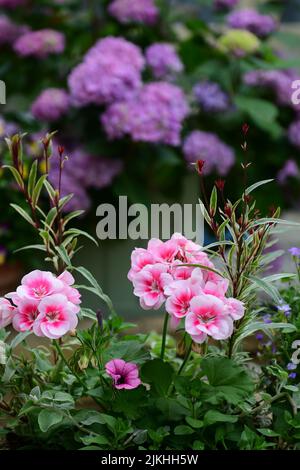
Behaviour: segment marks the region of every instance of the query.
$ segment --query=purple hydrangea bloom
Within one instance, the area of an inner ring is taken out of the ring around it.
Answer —
[[[193,163],[200,159],[204,161],[203,173],[208,174],[214,171],[221,175],[226,175],[234,163],[235,157],[233,149],[219,139],[217,135],[209,132],[199,131],[197,130],[190,133],[186,138],[183,145],[183,152],[186,159],[189,163]]]
[[[160,79],[171,77],[175,73],[179,73],[183,71],[183,65],[178,55],[177,55],[175,47],[171,44],[163,43],[155,43],[147,48],[145,54],[147,63],[150,67],[155,78]]]
[[[291,98],[292,82],[299,79],[299,75],[295,71],[291,70],[257,70],[246,73],[244,76],[244,81],[247,85],[252,86],[264,87],[273,91],[276,97],[278,104],[292,107],[296,110],[300,110],[300,106],[293,104]]]
[[[0,7],[14,8],[20,6],[24,5],[26,4],[28,0],[0,0]]]
[[[108,9],[109,13],[116,18],[119,22],[123,23],[127,23],[134,22],[147,24],[151,25],[155,23],[158,17],[159,11],[155,4],[155,0],[114,0],[110,5]]]
[[[50,54],[60,54],[64,51],[65,47],[65,38],[63,34],[57,31],[50,29],[45,29],[41,30],[35,31],[30,31],[24,34],[18,38],[14,44],[14,49],[17,54],[22,57],[33,56],[41,59],[46,57]]]
[[[204,81],[195,85],[193,89],[194,94],[203,111],[206,112],[220,112],[228,110],[229,106],[229,98],[227,94],[221,89],[218,83],[206,81]]]
[[[270,34],[275,30],[277,25],[275,20],[271,16],[267,15],[262,15],[257,11],[253,9],[243,9],[232,12],[228,17],[227,22],[228,26],[235,29],[243,29],[247,30],[251,32],[259,37],[264,37]]]
[[[16,134],[19,130],[19,128],[17,124],[12,122],[7,122],[0,114],[0,137],[10,136]]]
[[[290,177],[299,178],[300,174],[298,166],[295,160],[290,159],[286,161],[284,165],[278,173],[277,175],[277,179],[279,183],[279,184],[283,185],[287,183]]]
[[[109,186],[113,180],[121,171],[123,167],[121,160],[95,156],[87,153],[81,148],[68,152],[67,150],[68,159],[64,164],[62,175],[61,188],[62,197],[72,193],[75,195],[65,207],[67,211],[77,210],[80,209],[85,210],[89,209],[91,202],[87,192],[89,188],[95,188],[100,189]],[[59,180],[59,161],[58,157],[52,156],[50,163],[50,167],[49,180],[57,189]]]
[[[128,133],[134,141],[140,141],[158,143],[164,143],[175,146],[180,145],[180,135],[183,122],[189,112],[189,108],[184,94],[180,88],[172,84],[164,82],[155,82],[145,85],[135,97],[130,101],[112,104],[102,116],[101,121],[108,136],[112,139],[121,137]]]
[[[14,23],[5,15],[0,15],[0,45],[7,44],[13,44],[16,39],[21,35],[25,33],[28,29],[26,26],[21,26]]]
[[[122,38],[112,37],[107,37],[98,41],[87,53],[84,58],[83,62],[73,69],[68,80],[71,96],[75,105],[81,106],[93,103],[98,104],[108,104],[120,100],[128,99],[142,86],[141,76],[141,72],[144,66],[144,60],[140,48]]]
[[[63,116],[67,112],[69,108],[69,97],[66,91],[62,89],[54,88],[50,88],[43,91],[36,99],[33,103],[31,107],[31,111],[34,117],[39,120],[52,122],[56,120]]]
[[[288,138],[289,140],[295,147],[300,148],[300,120],[297,120],[290,125],[288,129]]]
[[[291,255],[295,257],[300,258],[300,248],[296,247],[292,247],[288,250]]]
[[[233,8],[238,4],[240,0],[214,0],[214,7],[219,10],[229,10]]]

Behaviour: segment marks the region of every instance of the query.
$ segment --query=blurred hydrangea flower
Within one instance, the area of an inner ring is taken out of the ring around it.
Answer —
[[[193,89],[194,94],[203,111],[206,112],[220,112],[228,110],[229,106],[229,98],[227,94],[221,89],[218,83],[206,81],[204,81],[195,85]]]
[[[260,42],[258,38],[254,34],[249,31],[238,29],[229,30],[219,38],[217,44],[220,49],[227,53],[233,53],[239,57],[256,52],[260,46]]]
[[[300,120],[297,120],[291,124],[288,129],[288,138],[291,143],[296,147],[300,149]]]
[[[145,55],[147,63],[150,67],[155,78],[160,79],[171,77],[173,74],[183,72],[183,65],[178,55],[177,55],[175,47],[171,44],[165,43],[154,43],[146,49]]]
[[[155,0],[115,0],[109,5],[108,9],[109,13],[116,18],[119,22],[124,23],[135,22],[139,23],[143,23],[151,25],[157,21],[158,17],[159,11],[155,4]]]
[[[295,257],[300,258],[300,248],[296,247],[292,247],[288,250],[291,255]]]
[[[88,154],[85,150],[79,148],[73,151],[66,152],[68,159],[64,164],[61,183],[62,197],[72,193],[75,195],[65,207],[66,210],[71,211],[81,209],[86,210],[90,207],[91,203],[88,193],[89,188],[101,189],[110,185],[115,177],[122,171],[122,163],[120,159],[107,158]],[[57,189],[59,180],[59,159],[52,156],[50,163],[50,167],[49,180]]]
[[[238,4],[240,0],[214,0],[214,7],[219,10],[229,10],[233,8]]]
[[[291,70],[256,70],[246,73],[244,76],[244,83],[251,86],[265,87],[271,89],[275,93],[278,104],[285,105],[292,107],[299,110],[300,106],[292,104],[291,96],[292,82],[299,79],[299,75],[295,71]]]
[[[18,132],[19,130],[19,128],[17,124],[15,123],[6,121],[0,114],[0,137],[10,136]]]
[[[65,48],[65,38],[63,33],[50,29],[42,29],[44,30],[32,31],[27,32],[18,38],[15,42],[13,47],[15,51],[19,56],[24,57],[29,56],[33,56],[41,59],[46,57],[50,54],[59,54],[63,52]]]
[[[183,152],[186,159],[189,163],[194,163],[199,159],[204,160],[203,174],[209,174],[215,171],[221,175],[226,175],[234,163],[235,157],[233,149],[219,139],[217,135],[209,132],[199,131],[197,130],[192,132],[185,138],[183,146]]]
[[[6,15],[0,15],[0,45],[7,44],[13,44],[18,37],[25,33],[29,29],[25,26],[22,26],[18,25],[10,20]]]
[[[78,106],[82,106],[93,103],[98,104],[109,104],[115,101],[128,99],[142,86],[141,76],[141,72],[144,66],[144,59],[140,48],[132,43],[122,38],[114,37],[107,37],[98,41],[87,53],[84,58],[83,62],[75,67],[68,78],[68,82],[73,103]]]
[[[290,159],[286,161],[284,165],[278,173],[277,176],[277,180],[279,184],[283,185],[287,183],[289,178],[291,177],[298,178],[300,177],[300,172],[297,164],[295,160]]]
[[[227,23],[231,28],[243,30],[247,30],[259,37],[265,37],[272,33],[276,29],[277,25],[276,21],[270,16],[261,14],[257,11],[253,9],[248,8],[246,9],[238,10],[233,12],[229,15],[227,19]]]
[[[14,8],[20,6],[24,5],[29,1],[27,0],[0,0],[0,7]]]
[[[183,92],[179,87],[165,82],[154,82],[146,85],[142,88],[135,98],[128,102],[116,103],[109,107],[101,117],[101,121],[108,136],[112,139],[119,138],[128,133],[134,141],[139,141],[159,143],[164,143],[175,146],[179,145],[181,140],[180,135],[183,121],[187,116],[189,112],[189,108]]]
[[[31,111],[34,117],[39,120],[46,121],[54,121],[58,119],[64,115],[68,111],[69,107],[69,96],[65,90],[56,88],[49,88],[45,90],[36,98],[31,107]]]

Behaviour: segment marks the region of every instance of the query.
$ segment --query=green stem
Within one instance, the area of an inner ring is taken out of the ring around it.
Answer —
[[[82,385],[85,390],[86,388],[86,386],[84,382],[78,374],[73,370],[69,364],[69,363],[65,357],[61,347],[58,341],[54,339],[53,344],[59,356],[70,371],[76,378],[81,385]]]
[[[190,343],[186,351],[186,353],[183,361],[178,371],[177,375],[179,376],[181,374],[185,367],[190,357],[190,356],[192,349],[192,341],[190,341]]]
[[[163,328],[162,341],[160,358],[163,360],[164,360],[165,351],[166,343],[167,330],[168,328],[169,315],[167,312],[165,315]]]

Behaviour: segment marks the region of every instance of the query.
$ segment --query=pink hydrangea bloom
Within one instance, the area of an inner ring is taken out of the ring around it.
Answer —
[[[114,387],[117,389],[135,389],[142,383],[139,377],[139,373],[137,365],[133,363],[127,362],[121,359],[113,359],[106,364],[105,367],[107,373],[113,380]]]
[[[172,44],[164,43],[154,43],[146,49],[145,55],[147,63],[151,69],[155,79],[162,79],[170,77],[174,74],[182,72],[184,67],[177,53],[175,48]]]
[[[64,115],[68,111],[69,107],[69,97],[66,91],[62,89],[56,88],[48,88],[43,91],[35,100],[32,104],[31,111],[34,117],[39,120],[46,121],[53,121],[57,120]]]
[[[78,318],[74,312],[73,306],[63,294],[54,294],[42,300],[38,307],[40,313],[37,317],[33,325],[33,331],[38,336],[45,336],[52,339],[58,339],[67,333],[67,332],[76,328],[78,322]]]
[[[151,25],[157,21],[159,11],[155,4],[155,0],[114,0],[109,6],[108,10],[110,14],[116,18],[119,22],[124,24],[132,22],[143,23]]]
[[[15,308],[8,300],[4,298],[0,298],[0,329],[5,327],[9,325],[12,321],[14,315],[15,309]]]
[[[208,294],[195,297],[191,300],[190,311],[186,317],[185,322],[185,329],[191,336],[195,342],[202,342],[203,338],[203,334],[208,335],[217,340],[223,340],[228,338],[232,335],[233,329],[233,322],[231,317],[227,314],[224,303],[218,298]]]
[[[65,47],[65,38],[63,34],[57,31],[50,29],[42,29],[44,30],[32,31],[27,32],[18,38],[14,44],[14,49],[17,54],[22,57],[33,56],[41,59],[46,57],[50,54],[60,54],[64,51]]]

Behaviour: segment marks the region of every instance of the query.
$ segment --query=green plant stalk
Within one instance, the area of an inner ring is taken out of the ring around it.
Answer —
[[[164,360],[165,350],[166,344],[166,340],[167,332],[168,328],[169,314],[166,312],[164,320],[163,328],[162,341],[160,358],[163,360]]]
[[[86,385],[85,384],[79,375],[73,370],[69,364],[68,360],[66,359],[64,355],[61,347],[58,341],[57,340],[53,340],[53,344],[59,356],[70,371],[76,378],[81,385],[82,385],[84,389],[86,389]]]
[[[183,361],[178,371],[177,375],[179,376],[183,371],[190,357],[190,356],[192,349],[192,345],[193,343],[191,339],[188,347],[189,348],[187,348],[185,356]]]

